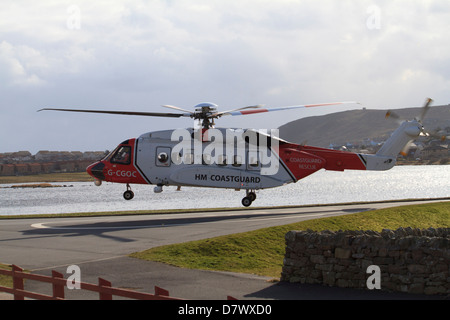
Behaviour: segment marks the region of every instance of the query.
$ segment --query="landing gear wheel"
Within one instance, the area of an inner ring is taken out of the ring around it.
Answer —
[[[130,185],[127,182],[126,188],[127,186],[127,191],[125,191],[123,195],[124,199],[128,201],[128,200],[132,200],[134,197],[134,193],[131,189]]]
[[[242,205],[246,207],[247,207],[251,206],[252,202],[251,198],[249,197],[244,197],[242,200]]]
[[[249,192],[247,195],[248,199],[249,197],[252,202],[256,200],[256,197],[257,199],[256,193],[252,192]]]
[[[129,190],[125,191],[123,195],[124,199],[128,201],[133,199],[134,198],[134,194],[133,191]]]

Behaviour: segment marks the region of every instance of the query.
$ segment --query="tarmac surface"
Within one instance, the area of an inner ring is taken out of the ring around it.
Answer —
[[[67,277],[71,275],[66,268],[71,265],[79,265],[81,272],[81,281],[97,284],[99,277],[112,282],[112,286],[154,294],[154,286],[169,290],[170,296],[190,300],[226,300],[228,295],[240,300],[395,300],[442,300],[446,297],[394,293],[377,290],[360,290],[313,285],[284,283],[270,278],[244,274],[184,269],[163,264],[135,259],[127,256],[131,253],[166,244],[209,238],[225,234],[237,233],[277,225],[281,225],[314,218],[340,215],[388,207],[420,203],[422,202],[373,203],[311,207],[260,209],[256,208],[248,210],[138,216],[45,219],[3,220],[0,229],[0,262],[17,265],[36,274],[50,275],[52,270],[59,271]],[[66,300],[98,300],[98,294],[83,290],[71,290],[65,289]],[[51,285],[34,281],[26,281],[25,290],[51,295]],[[0,293],[0,299],[12,299],[11,295]]]
[[[171,297],[192,300],[226,300],[228,296],[241,300],[378,300],[445,300],[445,296],[432,296],[380,291],[359,290],[306,284],[294,284],[275,281],[275,279],[245,274],[184,269],[153,262],[144,261],[127,257],[118,257],[113,259],[88,263],[79,265],[82,271],[82,277],[81,281],[96,284],[98,280],[94,275],[98,275],[107,280],[115,287],[149,293],[154,293],[154,285],[169,291]],[[69,300],[98,300],[98,294],[84,290],[71,290],[65,289],[65,298]],[[26,281],[25,290],[51,295],[52,293],[50,284],[33,281]],[[68,270],[64,267],[54,268],[64,274]],[[32,273],[50,275],[46,270]],[[12,299],[11,295],[3,294],[4,300]],[[114,300],[121,300],[125,298],[114,297]]]

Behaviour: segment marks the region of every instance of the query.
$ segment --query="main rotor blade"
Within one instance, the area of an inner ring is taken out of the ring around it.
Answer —
[[[430,106],[433,101],[433,99],[429,98],[427,98],[426,102],[422,110],[421,114],[418,119],[419,122],[422,123],[426,115],[430,108]]]
[[[218,112],[212,115],[212,117],[227,115],[231,114],[232,112],[236,112],[241,110],[252,109],[259,109],[263,107],[263,105],[257,105],[253,106],[248,106],[239,108],[226,111]]]
[[[141,116],[164,117],[179,118],[182,117],[190,117],[190,114],[186,114],[164,113],[142,112],[123,111],[119,111],[99,110],[92,110],[70,109],[63,109],[49,108],[46,108],[38,110],[38,112],[43,111],[59,111],[72,112],[93,113],[104,114],[127,115]]]
[[[398,114],[390,110],[388,110],[385,116],[386,119],[390,118],[395,120],[399,120],[400,118]]]
[[[239,116],[244,115],[248,115],[262,113],[279,111],[290,110],[305,108],[310,108],[324,106],[336,105],[349,104],[360,104],[357,102],[335,102],[333,103],[312,104],[310,105],[303,105],[284,107],[268,109],[264,108],[259,108],[255,110],[233,111],[227,113],[223,115]]]
[[[188,110],[183,109],[175,106],[169,105],[164,105],[161,107],[164,107],[174,109],[180,111],[186,112],[192,114],[194,113]]]

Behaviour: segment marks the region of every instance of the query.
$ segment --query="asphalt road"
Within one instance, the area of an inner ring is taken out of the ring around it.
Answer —
[[[49,275],[53,269],[69,276],[66,268],[71,265],[78,265],[81,270],[81,282],[97,283],[98,276],[112,282],[113,286],[153,293],[154,285],[169,290],[171,296],[196,300],[225,299],[229,295],[239,299],[373,299],[421,299],[430,297],[381,292],[332,288],[320,286],[278,283],[263,277],[231,273],[181,269],[157,263],[128,258],[128,254],[158,246],[214,237],[227,234],[238,233],[278,225],[282,225],[310,219],[341,215],[383,208],[411,204],[407,202],[399,202],[311,207],[263,209],[250,209],[231,211],[131,216],[79,218],[50,218],[2,220],[0,224],[0,263],[15,264],[34,273]],[[71,299],[98,299],[97,295],[85,291],[75,290],[66,290],[66,298]],[[25,289],[43,293],[50,293],[52,286],[28,280]]]

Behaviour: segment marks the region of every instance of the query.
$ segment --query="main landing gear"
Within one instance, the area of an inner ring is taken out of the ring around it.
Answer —
[[[131,189],[130,185],[128,183],[127,185],[127,191],[125,191],[123,195],[124,199],[128,201],[133,199],[134,197],[134,193]]]
[[[256,193],[252,190],[246,190],[246,198],[245,196],[242,200],[242,205],[246,207],[247,207],[251,206],[252,202],[256,200]]]
[[[125,191],[123,195],[124,199],[128,201],[133,199],[134,197],[134,193],[131,189],[131,188],[129,184],[127,184],[127,191]],[[157,193],[161,193],[163,190],[163,186],[162,184],[158,184],[154,189],[154,192]]]

